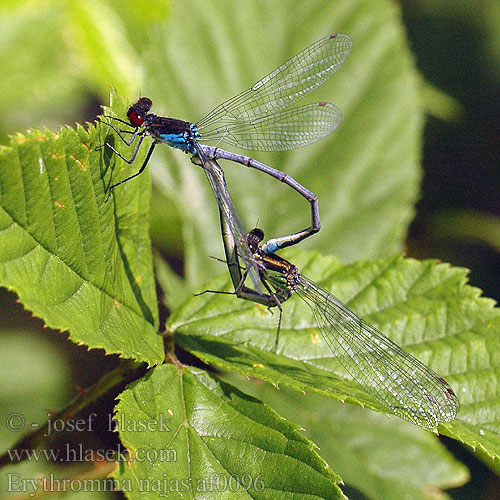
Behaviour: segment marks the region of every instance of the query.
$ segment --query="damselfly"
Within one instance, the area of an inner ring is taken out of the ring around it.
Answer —
[[[439,422],[448,422],[454,420],[459,409],[459,402],[453,390],[445,380],[385,336],[376,328],[360,318],[331,293],[301,274],[296,266],[275,254],[264,251],[261,243],[265,234],[259,229],[254,229],[247,234],[247,242],[259,269],[261,279],[269,294],[259,296],[257,302],[279,307],[281,320],[281,304],[289,298],[293,293],[297,293],[311,308],[318,328],[322,334],[324,341],[346,371],[364,390],[382,404],[391,412],[409,421],[426,428],[435,428]],[[242,297],[248,300],[255,300],[253,296],[245,293]]]
[[[127,159],[108,143],[105,144],[123,160],[130,164],[134,161],[145,137],[151,136],[153,141],[139,170],[134,174],[109,187],[110,195],[114,188],[135,177],[143,172],[157,144],[164,143],[197,156],[210,179],[210,168],[207,159],[227,159],[267,173],[290,186],[310,202],[312,215],[311,226],[299,232],[270,240],[267,244],[270,252],[297,243],[320,229],[318,202],[315,195],[286,174],[252,159],[213,147],[205,146],[202,142],[223,142],[250,150],[270,151],[287,150],[308,145],[321,139],[336,129],[342,118],[340,110],[333,104],[322,102],[286,109],[291,105],[320,86],[339,69],[350,52],[352,41],[347,34],[333,34],[318,40],[242,93],[222,103],[195,124],[181,120],[158,116],[150,112],[152,101],[145,97],[139,99],[127,112],[128,122],[114,117],[108,117],[132,128],[127,131],[120,131],[113,124],[107,123],[128,147],[138,139],[131,157]],[[225,193],[216,193],[217,199],[223,198]],[[128,133],[132,136],[127,140],[121,133]],[[212,183],[212,189],[219,189],[218,185]]]
[[[258,302],[262,292],[260,274],[255,261],[246,240],[246,229],[229,194],[222,169],[214,158],[204,158],[202,162],[198,156],[193,156],[191,160],[194,164],[202,165],[205,173],[214,193],[218,204],[222,234],[225,251],[231,253],[227,255],[227,264],[235,289],[239,286],[240,281],[242,277],[239,265],[239,257],[243,260],[245,271],[245,276],[249,274],[256,291],[249,289],[249,297]]]

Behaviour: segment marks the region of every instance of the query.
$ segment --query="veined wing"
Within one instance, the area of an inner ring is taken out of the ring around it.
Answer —
[[[304,276],[299,276],[296,291],[311,307],[320,330],[326,342],[346,371],[371,395],[377,400],[385,404],[393,413],[422,427],[433,428],[440,422],[448,422],[454,420],[459,408],[458,399],[448,383],[442,378],[385,336],[373,326],[362,320],[330,293]]]
[[[219,165],[213,160],[208,159],[199,144],[195,143],[198,156],[201,161],[203,169],[211,186],[222,214],[232,235],[237,248],[238,256],[242,259],[254,286],[256,291],[261,293],[262,291],[260,276],[256,262],[246,242],[246,230],[235,206],[228,192],[223,172]]]
[[[208,134],[212,129],[229,124],[236,120],[252,121],[260,117],[275,113],[291,105],[319,87],[329,79],[341,66],[350,52],[352,41],[347,34],[336,34],[322,38],[300,52],[271,73],[254,84],[251,88],[228,100],[218,106],[198,122],[196,126],[201,135]]]
[[[221,140],[229,144],[250,150],[269,151],[279,151],[293,149],[311,144],[325,137],[337,128],[342,118],[342,113],[334,104],[321,102],[285,110],[250,120],[238,118],[228,124],[213,129],[202,136],[202,141],[216,141]]]

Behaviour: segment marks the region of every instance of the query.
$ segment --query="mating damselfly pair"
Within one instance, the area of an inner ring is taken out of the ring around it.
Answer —
[[[222,170],[213,167],[209,159],[226,159],[265,172],[293,188],[311,203],[311,226],[293,234],[272,239],[265,246],[270,251],[296,244],[319,230],[320,222],[317,197],[289,176],[282,172],[250,158],[217,148],[203,145],[204,141],[217,143],[221,141],[247,149],[263,151],[289,150],[316,142],[336,129],[343,115],[334,104],[322,102],[286,109],[291,105],[322,85],[339,69],[349,54],[352,44],[351,38],[344,34],[333,34],[318,40],[245,91],[219,105],[195,124],[150,113],[153,101],[143,96],[127,112],[128,122],[114,117],[107,117],[133,128],[121,132],[112,123],[107,124],[128,147],[137,139],[133,154],[127,159],[108,143],[105,144],[123,160],[130,164],[134,161],[145,138],[150,135],[153,139],[142,165],[136,173],[110,186],[108,198],[113,189],[141,174],[144,170],[157,144],[163,143],[198,157],[213,190],[229,229],[233,234],[240,255],[256,289],[261,291],[261,284],[258,272],[246,244],[240,244],[245,238],[246,231],[228,194]],[[127,140],[122,133],[128,133],[132,136]]]
[[[113,189],[143,172],[157,144],[164,143],[193,155],[194,162],[202,167],[214,192],[220,211],[227,262],[237,297],[280,308],[280,323],[282,304],[295,292],[311,306],[319,328],[327,345],[352,377],[368,392],[395,414],[426,427],[434,427],[439,423],[453,420],[458,410],[458,401],[450,386],[440,377],[357,316],[331,294],[300,274],[295,266],[274,254],[279,249],[296,244],[319,230],[320,224],[317,196],[286,174],[253,159],[214,147],[202,145],[203,141],[222,142],[252,150],[271,151],[292,149],[310,144],[328,135],[339,125],[342,115],[335,105],[323,102],[287,109],[294,103],[323,84],[344,63],[353,43],[348,35],[338,34],[324,37],[305,49],[247,90],[216,107],[196,124],[151,113],[152,100],[142,97],[127,112],[128,122],[115,117],[107,117],[131,127],[127,130],[120,130],[111,123],[107,123],[128,147],[137,140],[131,157],[127,159],[108,143],[105,144],[125,162],[133,163],[145,138],[151,136],[152,142],[138,172],[109,187],[109,198]],[[308,200],[311,206],[311,225],[306,229],[262,243],[263,232],[256,229],[247,233],[228,191],[222,170],[217,162],[218,158],[230,160],[264,172],[287,184]],[[244,285],[247,275],[252,279],[253,289]],[[131,134],[128,140],[123,134]],[[243,262],[241,270],[239,257]]]

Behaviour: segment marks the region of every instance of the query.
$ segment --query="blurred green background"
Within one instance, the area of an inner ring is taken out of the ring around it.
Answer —
[[[0,90],[0,144],[8,144],[8,134],[46,126],[54,131],[66,124],[92,122],[109,101],[110,85],[133,103],[141,94],[152,98],[155,112],[195,122],[225,99],[246,88],[294,54],[322,36],[337,30],[351,34],[354,44],[351,54],[336,76],[309,99],[334,101],[344,113],[343,122],[333,136],[312,147],[293,152],[251,155],[290,174],[319,195],[322,231],[302,245],[337,255],[345,262],[404,252],[418,258],[436,258],[470,268],[470,281],[494,298],[500,297],[500,215],[499,151],[500,9],[498,1],[339,1],[155,1],[4,1],[0,1],[0,66],[3,75]],[[149,170],[154,183],[151,226],[156,254],[164,258],[172,287],[165,290],[167,305],[174,306],[186,293],[224,269],[207,255],[222,256],[215,205],[202,174],[183,153],[157,149]],[[38,394],[56,407],[68,400],[73,385],[88,386],[118,362],[115,358],[71,344],[62,334],[42,329],[42,323],[24,310],[12,293],[0,290],[0,304],[1,352],[20,359],[20,368],[43,380],[48,366],[56,366],[66,384],[47,383],[53,395]],[[309,206],[274,180],[240,167],[226,166],[229,187],[248,227],[258,224],[275,237],[307,226]],[[499,479],[473,455],[448,439],[444,443],[470,468],[472,482],[447,492],[454,498],[498,499]],[[33,350],[28,335],[34,335],[45,347],[37,347],[38,364],[12,350],[12,338],[20,337],[17,349]],[[70,438],[87,440],[87,446],[117,446],[113,438],[98,432],[88,444],[88,435]],[[3,408],[33,407],[29,390],[20,382],[18,407],[10,400]],[[345,477],[351,498],[381,498],[377,492],[370,495]],[[98,411],[111,411],[114,395],[101,403]],[[452,485],[443,480],[442,488]]]

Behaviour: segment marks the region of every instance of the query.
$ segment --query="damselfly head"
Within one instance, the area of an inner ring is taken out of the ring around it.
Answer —
[[[264,237],[264,233],[261,229],[257,228],[255,228],[248,232],[246,239],[247,239],[247,243],[250,249],[253,253],[257,252],[260,243],[263,241]]]
[[[127,116],[132,126],[136,127],[140,127],[144,123],[146,116],[150,110],[152,106],[152,102],[149,98],[145,97],[141,97],[136,103],[129,107],[127,112]]]

